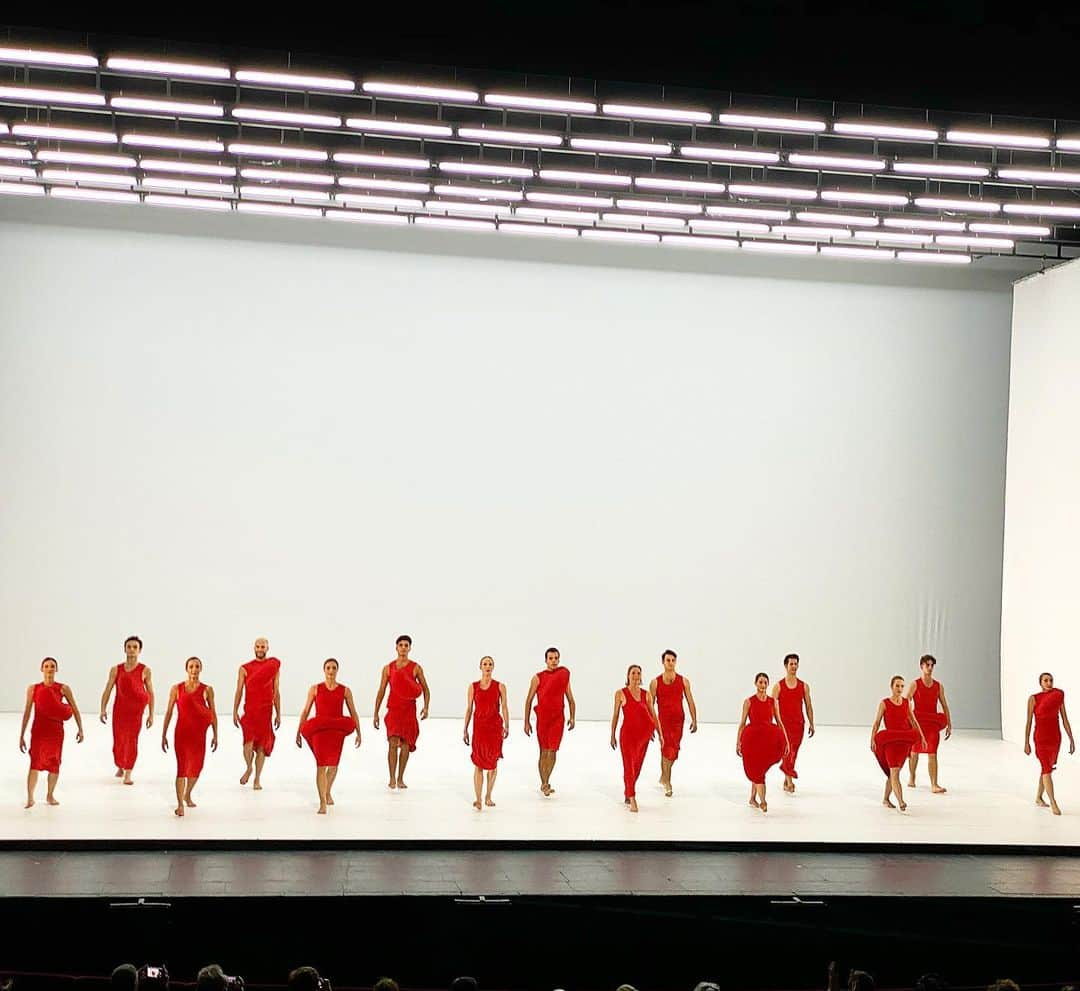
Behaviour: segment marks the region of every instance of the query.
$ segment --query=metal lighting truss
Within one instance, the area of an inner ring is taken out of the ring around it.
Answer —
[[[652,88],[562,80],[559,86],[516,85],[476,72],[463,84],[458,73],[344,71],[330,60],[296,69],[286,60],[156,58],[138,52],[8,44],[0,47],[0,194],[422,227],[711,250],[734,249],[836,258],[963,264],[987,255],[1010,255],[1054,261],[1080,254],[1080,124],[749,98],[711,92],[677,96]]]

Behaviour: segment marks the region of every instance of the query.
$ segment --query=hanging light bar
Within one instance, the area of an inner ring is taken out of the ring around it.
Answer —
[[[793,152],[788,154],[788,162],[793,165],[834,170],[855,170],[878,171],[884,170],[887,166],[886,160],[878,158],[864,158],[826,154]]]
[[[570,138],[570,146],[576,150],[589,151],[604,154],[613,154],[656,156],[672,154],[672,145],[666,142],[652,141],[638,141],[621,139],[591,138]]]
[[[150,193],[145,196],[144,203],[151,206],[197,209],[211,211],[227,212],[232,210],[232,205],[228,200],[214,199],[209,199],[201,197]]]
[[[820,248],[820,254],[824,256],[862,260],[890,261],[895,259],[896,252],[891,249],[845,246],[823,245]]]
[[[914,245],[932,243],[933,235],[927,234],[882,230],[877,230],[858,230],[854,232],[853,237],[858,240],[876,241],[886,243]]]
[[[118,140],[117,136],[114,132],[49,125],[43,125],[24,123],[17,123],[12,126],[12,134],[17,137],[32,138],[46,140],[62,140],[87,143],[110,144],[116,144]]]
[[[257,85],[276,86],[301,90],[314,89],[332,90],[342,92],[354,92],[356,83],[347,78],[311,75],[289,72],[278,72],[244,69],[235,71],[236,80],[243,83],[252,83]]]
[[[583,225],[591,224],[599,220],[599,214],[595,212],[564,210],[540,207],[519,206],[514,210],[517,216]]]
[[[574,238],[579,236],[578,229],[538,223],[500,222],[498,226],[498,231],[513,234],[532,236],[545,236],[559,238]]]
[[[736,239],[693,235],[663,234],[661,240],[662,245],[711,250],[730,250],[739,248],[739,243]]]
[[[659,243],[660,235],[651,233],[590,228],[582,230],[582,236],[588,238],[635,243]]]
[[[776,186],[764,184],[729,184],[729,193],[736,196],[792,199],[809,201],[819,198],[816,190],[803,187]]]
[[[839,224],[854,227],[875,227],[879,225],[879,218],[856,215],[833,214],[815,211],[801,211],[796,214],[796,220],[812,223]]]
[[[459,184],[436,184],[433,191],[438,195],[465,197],[481,200],[494,200],[504,202],[515,202],[520,201],[526,196],[521,190],[490,186],[475,186]],[[345,183],[344,177],[340,182]]]
[[[22,64],[27,64],[69,67],[74,68],[95,68],[100,64],[96,57],[84,53],[66,52],[31,48],[11,47],[0,47],[0,62]]]
[[[356,209],[329,209],[325,211],[326,218],[331,220],[380,225],[395,225],[399,226],[408,225],[409,217],[403,214],[389,213]]]
[[[27,196],[45,196],[45,190],[43,186],[29,183],[12,183],[0,181],[0,194],[6,195]]]
[[[1046,137],[1035,135],[1014,134],[990,131],[956,130],[947,130],[945,138],[946,142],[962,144],[1034,149],[1044,149],[1050,147],[1050,140]]]
[[[55,186],[50,189],[49,195],[57,198],[104,202],[119,204],[126,203],[137,204],[140,200],[139,194],[114,190],[102,190],[77,187]]]
[[[394,192],[428,194],[431,190],[431,184],[424,182],[401,180],[379,179],[350,176],[340,176],[337,183],[342,187]],[[437,187],[437,191],[441,189],[448,189],[453,187]]]
[[[223,177],[231,177],[236,175],[236,167],[229,165],[221,165],[214,163],[190,162],[168,159],[160,159],[142,158],[138,165],[145,171],[158,171],[197,175]]]
[[[529,109],[544,112],[575,114],[594,114],[598,110],[595,102],[562,98],[540,97],[523,94],[493,93],[484,95],[483,101],[486,105],[516,109]]]
[[[134,168],[137,163],[135,158],[121,155],[111,155],[83,152],[73,152],[65,150],[40,150],[37,155],[38,161],[119,168]]]
[[[763,221],[787,221],[791,219],[791,211],[787,209],[777,209],[742,207],[735,207],[719,205],[711,205],[706,207],[706,213],[710,216],[729,218],[742,218]]]
[[[737,164],[761,165],[776,164],[781,160],[778,152],[757,150],[732,147],[728,148],[715,146],[695,145],[683,145],[680,150],[682,157]]]
[[[698,193],[704,195],[725,193],[726,189],[726,183],[708,181],[675,179],[651,176],[639,176],[634,179],[635,188],[641,189]]]
[[[753,252],[787,254],[799,254],[808,255],[817,253],[817,246],[812,244],[801,244],[790,242],[778,241],[748,240],[742,241],[742,248]]]
[[[692,218],[689,222],[692,229],[716,233],[752,232],[757,233],[767,233],[771,230],[768,224],[746,220],[717,220]]]
[[[116,71],[190,78],[220,80],[224,81],[232,78],[228,67],[131,57],[108,57],[106,64],[107,68]]]
[[[904,262],[925,263],[932,263],[948,265],[954,265],[969,264],[972,260],[971,256],[965,253],[951,253],[927,251],[907,251],[899,250],[897,254],[897,259]]]
[[[1009,236],[1022,236],[1045,237],[1052,233],[1052,229],[1048,226],[1002,223],[971,222],[967,227],[972,233],[991,234],[1003,234]]]
[[[448,125],[372,118],[348,118],[345,125],[350,128],[364,132],[423,137],[452,137],[453,129]]]
[[[323,150],[296,146],[269,144],[255,144],[243,142],[230,142],[228,146],[229,153],[234,155],[276,159],[289,159],[303,161],[326,162],[329,156],[327,152]]]
[[[937,141],[941,133],[936,129],[925,127],[919,127],[884,124],[859,120],[833,122],[832,129],[834,133],[856,136],[915,141]]]
[[[914,204],[922,208],[946,211],[987,213],[1001,213],[1002,203],[980,200],[932,197],[915,197]]]
[[[219,153],[225,150],[225,146],[223,142],[216,139],[200,139],[180,137],[173,135],[161,135],[137,133],[130,133],[120,136],[121,144],[137,147],[161,148],[174,150]]]
[[[1057,169],[1046,169],[1016,168],[1011,167],[1007,168],[999,168],[997,172],[998,178],[1027,181],[1037,185],[1046,184],[1063,184],[1071,186],[1080,186],[1080,172]]]
[[[11,103],[42,103],[81,106],[106,106],[106,97],[99,92],[10,85],[0,85],[0,102]]]
[[[924,219],[916,217],[884,217],[883,226],[906,229],[957,232],[965,231],[966,227],[965,222]]]
[[[414,218],[414,223],[418,225],[480,232],[496,230],[495,222],[483,220],[472,220],[433,216],[418,216]]]
[[[686,227],[686,221],[682,218],[670,216],[648,216],[643,214],[611,212],[602,213],[601,220],[606,223],[611,223],[626,226],[650,226],[682,229]]]
[[[729,126],[738,126],[763,130],[813,132],[822,132],[826,130],[826,124],[823,120],[782,116],[736,113],[720,113],[716,120],[721,124]]]
[[[258,123],[303,127],[336,128],[341,126],[341,118],[336,116],[260,108],[244,107],[237,107],[232,109],[232,116],[240,120]]]
[[[534,169],[518,166],[499,165],[483,162],[439,162],[438,170],[453,174],[480,175],[507,178],[532,178],[534,174]]]
[[[335,180],[333,176],[326,173],[317,173],[283,170],[271,168],[243,167],[240,171],[241,178],[248,179],[330,186],[333,185]]]
[[[70,182],[95,185],[93,184],[112,186],[117,185],[132,188],[138,183],[135,176],[128,174],[45,168],[41,173],[41,178],[47,182]]]
[[[906,206],[909,202],[909,196],[905,194],[895,194],[859,191],[833,190],[822,190],[820,194],[821,199],[832,202],[887,206]]]
[[[581,194],[559,193],[540,190],[541,191],[529,191],[524,194],[527,201],[560,205],[581,206],[599,208],[610,208],[614,206],[614,200],[610,197]]]
[[[232,196],[236,193],[233,185],[226,183],[184,178],[179,178],[151,175],[143,178],[142,183],[143,187],[171,190],[191,191],[212,194],[220,196]]]
[[[935,242],[946,246],[1010,250],[1014,248],[1014,240],[1002,238],[940,234],[935,236]]]
[[[425,170],[431,168],[431,162],[425,158],[399,156],[369,153],[349,152],[333,152],[333,162],[344,164],[361,165],[376,168],[383,168],[413,170]]]
[[[1047,203],[1030,202],[1004,204],[1004,213],[1031,216],[1041,216],[1065,218],[1080,218],[1080,207],[1061,204]]]
[[[540,169],[539,177],[546,181],[558,181],[591,185],[619,187],[630,187],[633,177],[609,173],[552,169]]]
[[[711,123],[712,115],[708,112],[702,110],[633,104],[613,103],[606,103],[602,105],[602,112],[607,115],[667,122],[690,123]]]
[[[558,147],[562,145],[564,138],[560,135],[535,131],[521,131],[479,127],[459,127],[457,130],[458,136],[467,140],[473,140],[486,143],[533,145],[545,147]]]
[[[380,95],[453,102],[474,103],[478,101],[480,95],[472,90],[461,88],[397,83],[373,80],[364,82],[361,89],[366,93]]]
[[[898,161],[893,163],[892,169],[894,173],[917,176],[928,177],[981,178],[989,176],[991,170],[985,166],[936,162],[906,162]]]
[[[632,198],[618,198],[615,205],[619,209],[645,211],[685,215],[701,214],[703,209],[702,204],[667,201],[657,201]]]

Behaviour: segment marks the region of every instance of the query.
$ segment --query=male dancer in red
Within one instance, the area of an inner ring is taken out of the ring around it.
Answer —
[[[280,659],[268,656],[268,639],[260,637],[254,643],[255,658],[240,666],[233,708],[233,725],[243,730],[243,751],[246,769],[240,780],[241,785],[246,785],[252,774],[252,766],[254,761],[254,790],[261,790],[261,775],[266,758],[272,753],[275,741],[274,731],[281,727],[281,703],[279,689]],[[239,714],[242,695],[244,699],[244,715]],[[273,710],[273,722],[271,725],[271,710]]]
[[[524,728],[527,737],[532,735],[532,701],[536,698],[537,735],[540,751],[538,766],[541,784],[540,792],[549,797],[554,791],[550,784],[550,778],[554,768],[564,729],[573,730],[575,723],[576,704],[570,688],[570,674],[568,670],[560,666],[560,651],[550,646],[545,652],[545,669],[534,676],[531,680],[525,705]],[[564,703],[569,701],[569,719],[565,719]]]
[[[674,761],[678,758],[685,720],[683,700],[685,699],[690,711],[691,720],[690,733],[697,733],[697,710],[688,679],[676,673],[677,654],[672,650],[665,650],[662,655],[663,673],[650,682],[648,690],[650,701],[655,702],[663,739],[661,750],[661,764],[662,768],[660,781],[668,798],[672,796],[671,774]]]
[[[908,759],[909,775],[909,787],[916,787],[915,778],[919,753],[927,752],[931,791],[935,794],[944,794],[946,789],[940,786],[938,779],[938,760],[937,753],[942,728],[947,741],[951,736],[951,715],[943,686],[932,677],[937,660],[929,654],[920,657],[921,677],[912,681],[905,693],[905,698],[914,700],[915,715],[925,734],[925,746],[920,742],[913,747]],[[939,701],[942,712],[937,711]]]
[[[385,718],[388,745],[389,789],[407,789],[403,775],[411,753],[416,750],[419,733],[419,727],[416,710],[416,699],[423,693],[424,703],[419,718],[426,721],[429,712],[430,692],[422,667],[409,657],[413,639],[404,633],[395,640],[396,658],[383,667],[374,709],[374,728],[380,729],[379,711],[388,686],[390,691]]]
[[[800,655],[792,653],[784,657],[785,676],[776,682],[771,693],[778,703],[780,718],[789,738],[789,750],[782,760],[780,766],[785,778],[783,787],[786,793],[795,793],[794,779],[798,777],[795,767],[797,755],[806,732],[810,738],[815,734],[814,717],[809,685],[797,677]],[[805,722],[803,713],[805,707]]]
[[[111,668],[101,700],[99,717],[102,724],[107,722],[106,706],[115,685],[116,695],[112,710],[113,726],[113,753],[116,770],[115,776],[123,779],[123,785],[133,785],[132,772],[138,753],[138,738],[142,727],[143,713],[147,712],[145,727],[149,729],[153,725],[154,711],[154,696],[150,669],[139,661],[143,644],[139,637],[131,636],[124,641],[125,662]]]

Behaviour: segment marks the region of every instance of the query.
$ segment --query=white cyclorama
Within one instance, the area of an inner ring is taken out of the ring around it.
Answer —
[[[583,719],[605,719],[630,662],[656,674],[664,647],[677,650],[705,721],[734,720],[758,670],[777,676],[784,652],[800,651],[821,723],[868,724],[893,672],[915,677],[920,653],[936,653],[958,727],[999,727],[998,656],[1010,297],[1003,291],[768,277],[768,257],[754,276],[544,263],[461,254],[368,250],[6,222],[0,228],[0,462],[7,485],[0,527],[0,708],[16,711],[43,655],[55,655],[89,719],[127,634],[143,636],[161,701],[194,653],[227,710],[237,670],[261,634],[281,659],[285,711],[295,713],[330,655],[366,712],[397,633],[410,632],[433,691],[432,715],[459,717],[481,654],[493,654],[518,719],[528,682],[549,643],[561,648]]]

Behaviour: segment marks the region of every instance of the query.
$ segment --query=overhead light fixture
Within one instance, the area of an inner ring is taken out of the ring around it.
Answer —
[[[801,211],[796,214],[796,220],[812,223],[839,224],[854,227],[875,227],[879,225],[879,218],[859,215],[835,214],[813,211]]]
[[[812,244],[801,244],[790,242],[778,241],[748,240],[742,241],[742,248],[753,252],[785,254],[797,254],[808,255],[817,253],[817,246]]]
[[[538,223],[500,222],[498,226],[499,231],[518,235],[563,238],[575,238],[579,236],[578,229]]]
[[[927,234],[893,231],[877,229],[878,230],[858,230],[854,232],[854,238],[858,240],[878,241],[884,243],[915,245],[920,244],[926,244],[932,242],[934,236]]]
[[[601,240],[618,241],[630,243],[648,243],[655,244],[660,242],[659,234],[592,228],[582,230],[583,237]]]
[[[231,197],[236,193],[232,184],[185,178],[179,178],[159,176],[145,176],[142,181],[142,185],[147,188],[189,191]]]
[[[136,133],[130,133],[119,136],[122,144],[137,147],[147,147],[186,151],[196,151],[214,153],[221,153],[226,149],[223,142],[216,139],[200,139],[179,137],[172,135],[163,135]]]
[[[895,259],[896,252],[892,249],[880,248],[822,245],[819,250],[821,255],[840,258],[849,258],[855,260],[863,260],[890,261]]]
[[[593,114],[598,110],[595,102],[562,98],[532,96],[527,94],[490,93],[484,95],[483,102],[488,105],[516,109],[529,109],[544,112],[575,114]]]
[[[413,170],[425,170],[431,167],[431,162],[425,158],[354,152],[334,152],[332,157],[335,162],[343,164],[361,165],[373,168],[383,168]]]
[[[134,168],[137,164],[135,158],[127,156],[101,154],[85,152],[74,152],[63,150],[40,150],[36,156],[40,161],[70,164],[85,165],[120,168]]]
[[[535,174],[532,168],[518,166],[500,165],[483,162],[463,162],[445,161],[439,163],[438,167],[440,171],[452,174],[480,175],[507,178],[532,178]]]
[[[968,229],[973,233],[988,234],[1003,234],[1009,236],[1022,236],[1045,237],[1053,233],[1049,226],[1000,223],[973,222],[968,225]]]
[[[906,206],[909,202],[909,196],[905,194],[895,194],[859,191],[833,190],[822,190],[820,194],[821,199],[832,202],[887,206]]]
[[[50,196],[57,198],[114,203],[119,204],[126,203],[137,204],[141,199],[136,193],[113,190],[102,190],[79,187],[55,186],[50,189]]]
[[[802,200],[806,201],[818,199],[818,194],[817,190],[800,187],[777,186],[771,185],[754,183],[756,184],[728,184],[729,194],[746,197],[776,198]]]
[[[408,215],[352,209],[326,209],[325,214],[326,218],[332,220],[380,225],[394,225],[399,226],[408,225],[409,221]]]
[[[614,206],[614,200],[610,197],[579,194],[560,193],[544,191],[528,191],[524,195],[527,200],[534,202],[562,205],[581,206],[597,208],[610,208]]]
[[[637,176],[634,181],[635,188],[664,191],[683,191],[705,195],[716,194],[723,194],[726,190],[726,184],[721,182],[676,179],[651,176]]]
[[[106,106],[106,100],[104,95],[98,92],[11,85],[0,85],[0,102],[63,104],[77,106]]]
[[[915,141],[936,141],[940,135],[938,130],[933,128],[883,124],[879,123],[859,120],[833,122],[832,129],[834,133],[856,136]]]
[[[492,204],[473,201],[454,201],[434,199],[424,202],[423,208],[430,212],[441,212],[449,215],[480,216],[496,217],[512,215],[512,208],[506,204]]]
[[[975,236],[971,237],[956,235],[939,234],[935,238],[936,243],[947,246],[962,247],[1011,250],[1014,246],[1014,241],[1006,238],[983,237]]]
[[[301,219],[317,219],[323,216],[322,209],[315,207],[308,207],[280,204],[248,201],[236,203],[237,212],[265,215],[289,217]]]
[[[1002,203],[982,200],[933,197],[916,197],[913,202],[917,207],[947,211],[987,213],[997,213],[1001,211]]]
[[[301,127],[334,128],[341,127],[341,118],[337,116],[248,107],[234,107],[231,115],[237,119],[251,122]]]
[[[224,117],[224,107],[215,104],[147,98],[125,97],[111,97],[109,103],[114,110],[126,110],[150,115],[159,114],[170,116],[195,116],[220,118]]]
[[[957,130],[947,130],[946,135],[946,141],[954,143],[1003,147],[1043,149],[1051,147],[1049,138],[1041,136],[989,131]]]
[[[826,130],[826,122],[816,119],[770,115],[735,113],[720,113],[716,120],[721,124],[729,126],[737,126],[763,130],[813,132],[822,132]]]
[[[241,177],[247,179],[264,180],[282,182],[293,182],[297,183],[329,186],[334,184],[334,176],[329,174],[291,171],[269,168],[261,168],[245,167],[240,170]]]
[[[706,213],[710,216],[730,218],[742,218],[761,221],[786,221],[791,219],[791,211],[786,209],[742,207],[736,207],[717,205],[706,206]]]
[[[852,231],[841,228],[832,228],[824,226],[802,226],[797,225],[776,225],[771,228],[771,233],[788,237],[800,237],[808,239],[848,239],[852,237]]]
[[[662,245],[710,250],[732,250],[739,248],[739,243],[736,239],[693,235],[663,234],[661,240]]]
[[[966,226],[965,222],[936,220],[899,216],[897,217],[885,217],[882,224],[887,227],[907,229],[955,232],[961,232],[965,230]]]
[[[681,145],[680,152],[682,157],[727,163],[755,165],[777,164],[780,160],[780,153],[773,151],[764,151],[734,147],[709,146],[703,145]]]
[[[650,216],[642,214],[613,212],[607,212],[602,214],[601,220],[606,223],[610,223],[627,226],[649,226],[685,229],[686,221],[682,218],[670,216]]]
[[[418,210],[423,208],[424,204],[422,200],[410,197],[381,196],[376,194],[348,193],[337,192],[336,199],[340,202],[348,203],[350,206],[380,209]]]
[[[1033,216],[1041,216],[1067,218],[1080,218],[1080,207],[1062,204],[1028,201],[1019,203],[1008,203],[1004,205],[1004,213],[1011,214]]]
[[[16,147],[10,147],[0,146],[0,159],[19,160],[23,161],[32,159],[32,154],[28,149]]]
[[[221,165],[214,163],[188,162],[179,160],[142,158],[139,164],[140,168],[146,171],[160,171],[194,175],[222,177],[232,177],[236,175],[236,167],[229,165]]]
[[[0,62],[22,64],[61,66],[75,68],[95,68],[100,64],[96,57],[83,53],[57,51],[42,49],[0,46]]]
[[[458,126],[457,135],[463,139],[485,143],[534,145],[545,147],[557,147],[562,145],[563,137],[559,135],[536,131],[522,131],[480,127],[462,127]]]
[[[326,150],[278,144],[257,144],[242,142],[230,142],[228,146],[229,153],[240,156],[325,162],[329,157]]]
[[[480,95],[475,91],[463,88],[434,86],[419,84],[406,84],[373,80],[362,83],[363,92],[370,94],[451,102],[476,103]]]
[[[788,154],[788,162],[793,165],[800,166],[806,166],[821,169],[833,169],[879,171],[885,169],[887,165],[885,159],[875,158],[866,158],[826,154],[793,152]]]
[[[609,115],[659,121],[685,123],[711,123],[712,115],[706,111],[694,109],[665,107],[652,105],[613,103],[603,103],[602,108],[603,113]]]
[[[346,125],[350,128],[364,132],[423,137],[452,137],[453,129],[448,125],[372,118],[347,118]]]
[[[350,92],[355,91],[355,84],[352,80],[341,77],[331,77],[289,72],[278,72],[244,69],[235,71],[235,77],[238,82],[298,89],[317,89]]]
[[[435,184],[433,191],[438,195],[443,195],[473,198],[479,200],[494,200],[504,202],[516,202],[525,198],[525,194],[520,190],[503,188],[492,186],[476,186],[457,184]]]
[[[433,216],[418,216],[414,218],[414,223],[421,226],[427,226],[478,232],[495,231],[496,227],[494,222],[485,220],[473,220]]]
[[[927,251],[901,251],[897,251],[897,259],[904,262],[925,263],[932,263],[948,265],[956,265],[969,264],[972,260],[970,255],[963,253],[951,253]]]
[[[130,57],[108,57],[106,64],[107,68],[118,71],[191,78],[222,80],[229,80],[231,76],[230,70],[223,66]]]
[[[696,203],[686,203],[671,201],[656,201],[632,198],[618,198],[615,205],[619,210],[645,211],[676,214],[689,216],[702,213],[702,204]]]
[[[42,169],[41,178],[47,182],[70,182],[83,184],[134,187],[137,183],[136,177],[130,174],[98,172],[90,172],[78,170],[52,169]]]
[[[426,194],[431,191],[431,183],[415,181],[370,178],[350,176],[338,176],[338,184],[343,187],[394,192]],[[445,189],[449,189],[454,187],[440,187]]]
[[[41,196],[45,195],[45,190],[43,186],[29,183],[13,183],[0,181],[0,194],[6,195],[25,196]]]
[[[716,233],[733,233],[738,232],[761,233],[767,233],[771,230],[769,225],[751,220],[719,220],[692,218],[689,223],[692,229]]]
[[[895,161],[892,167],[893,173],[926,177],[984,178],[990,175],[990,168],[978,165],[940,162],[913,162]]]
[[[329,202],[331,194],[327,191],[297,187],[290,187],[242,185],[237,189],[241,198],[250,198],[284,200],[292,200],[296,199],[317,202]]]
[[[570,146],[577,150],[588,151],[603,154],[638,156],[658,156],[669,155],[672,151],[672,145],[667,142],[639,141],[624,139],[611,139],[594,137],[586,138],[570,138]]]
[[[1056,140],[1056,148],[1060,151],[1071,151],[1075,152],[1080,151],[1080,138],[1060,138]]]
[[[145,196],[144,203],[151,206],[169,207],[210,211],[227,212],[232,209],[232,205],[228,200],[216,199],[209,199],[201,197],[151,193]]]
[[[517,216],[568,223],[578,225],[586,225],[591,224],[599,220],[599,214],[595,212],[583,211],[562,210],[553,208],[519,206],[514,210]]]
[[[32,180],[37,178],[37,174],[33,168],[22,166],[14,166],[0,165],[0,177],[9,178],[29,179]]]
[[[1027,181],[1036,184],[1063,184],[1073,186],[1080,186],[1080,172],[1054,169],[1011,168],[998,168],[997,172],[998,178]]]
[[[44,125],[21,123],[17,123],[12,126],[12,135],[19,137],[52,140],[60,140],[89,143],[108,144],[116,144],[118,139],[114,132],[49,125]]]
[[[550,169],[541,168],[538,176],[545,181],[559,181],[589,185],[594,185],[616,187],[630,187],[632,180],[630,176],[599,172]]]

